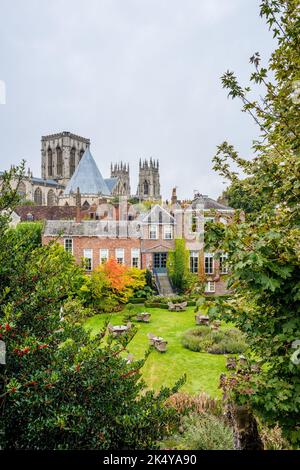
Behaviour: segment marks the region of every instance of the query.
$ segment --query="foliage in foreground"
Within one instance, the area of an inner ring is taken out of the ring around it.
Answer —
[[[260,374],[237,376],[230,395],[237,403],[250,405],[265,423],[278,422],[284,434],[295,447],[300,443],[300,372],[298,361],[293,361],[294,342],[300,339],[300,183],[300,115],[299,96],[300,62],[299,50],[300,44],[299,0],[262,0],[260,8],[261,16],[265,18],[278,43],[267,67],[262,65],[259,53],[254,53],[250,60],[254,68],[251,78],[251,82],[264,88],[263,99],[251,100],[249,87],[242,88],[233,72],[228,71],[222,78],[223,87],[229,91],[229,97],[240,99],[243,105],[242,111],[249,113],[259,127],[260,138],[253,142],[254,156],[252,160],[242,158],[227,141],[219,146],[214,162],[214,168],[231,183],[231,190],[240,185],[237,173],[231,169],[230,161],[247,177],[242,182],[243,193],[254,202],[251,208],[251,213],[242,224],[234,223],[222,228],[215,224],[207,235],[207,247],[215,251],[222,250],[228,253],[231,268],[230,287],[236,291],[231,300],[223,304],[223,318],[234,322],[247,336],[247,341],[255,355],[263,360],[265,364]],[[274,76],[276,80],[268,79],[269,75]]]
[[[6,344],[6,366],[0,369],[0,448],[5,449],[140,449],[155,448],[157,440],[173,429],[178,419],[176,411],[164,405],[170,395],[177,391],[183,380],[179,381],[172,389],[163,388],[157,393],[146,391],[140,373],[146,358],[128,364],[126,358],[127,345],[134,335],[134,331],[118,341],[106,336],[105,329],[92,338],[80,323],[86,314],[76,294],[84,282],[82,270],[74,262],[73,257],[57,244],[33,247],[29,244],[20,249],[7,225],[7,217],[0,216],[0,340]],[[13,208],[14,198],[10,195],[9,178],[0,198],[0,206],[8,201]]]
[[[194,413],[183,417],[179,432],[162,442],[161,447],[165,449],[188,450],[234,450],[233,435],[232,430],[224,421],[221,417],[206,413]]]
[[[186,348],[196,352],[207,352],[213,354],[237,354],[243,352],[248,348],[243,335],[236,329],[220,330],[215,331],[208,326],[199,326],[199,327],[191,329],[184,333],[182,340],[182,345]]]

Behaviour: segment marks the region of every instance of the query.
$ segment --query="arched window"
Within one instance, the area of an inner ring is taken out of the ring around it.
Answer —
[[[47,151],[48,157],[48,176],[53,176],[53,158],[52,149],[50,148],[48,148],[48,153]]]
[[[144,191],[143,191],[145,195],[148,195],[149,193],[149,185],[148,181],[145,180],[143,185],[144,187]]]
[[[75,170],[75,157],[76,149],[73,147],[70,152],[70,176],[71,178]]]
[[[26,186],[24,182],[22,181],[21,181],[18,186],[18,191],[17,189],[18,195],[22,198],[20,199],[25,199],[26,197]]]
[[[47,195],[47,206],[54,206],[55,204],[55,194],[53,190],[51,189],[50,189]]]
[[[79,159],[80,161],[85,151],[83,150],[85,149],[81,149],[79,155]]]
[[[35,190],[34,195],[34,201],[36,205],[42,205],[42,192],[40,188],[39,187]]]
[[[62,151],[60,147],[59,146],[56,148],[57,162],[57,175],[59,176],[63,176],[63,166]]]
[[[88,209],[90,206],[90,204],[86,201],[85,201],[82,207],[85,209]]]

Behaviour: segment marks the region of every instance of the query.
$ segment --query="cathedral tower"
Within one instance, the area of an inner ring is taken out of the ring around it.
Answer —
[[[131,191],[130,187],[130,183],[129,164],[127,164],[122,162],[115,164],[111,164],[111,178],[116,179],[118,180],[112,190],[112,194],[115,196],[126,196],[130,197]]]
[[[143,200],[161,200],[160,189],[159,162],[151,158],[149,160],[139,161],[139,180],[137,192],[137,196]]]
[[[50,179],[55,180],[62,184],[66,185],[72,176],[85,151],[90,145],[90,140],[86,138],[75,135],[69,132],[62,132],[56,134],[48,135],[42,137],[41,142],[42,146],[41,151],[41,174],[43,179]]]

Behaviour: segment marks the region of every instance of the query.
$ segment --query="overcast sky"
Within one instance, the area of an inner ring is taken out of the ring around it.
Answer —
[[[179,198],[191,197],[194,189],[216,198],[224,188],[222,180],[212,169],[212,158],[219,143],[229,139],[244,156],[251,156],[251,141],[256,135],[256,129],[247,116],[240,112],[240,103],[227,99],[226,91],[221,88],[220,77],[227,69],[235,71],[245,85],[250,71],[249,56],[260,50],[263,60],[267,61],[274,46],[272,35],[259,15],[259,0],[0,0],[0,79],[6,83],[6,105],[0,105],[0,169],[4,169],[24,158],[36,177],[40,175],[40,136],[66,130],[91,139],[91,151],[104,177],[109,177],[110,163],[121,160],[130,163],[132,192],[136,192],[138,159],[152,156],[160,160],[162,195],[170,199],[171,188],[177,185]]]

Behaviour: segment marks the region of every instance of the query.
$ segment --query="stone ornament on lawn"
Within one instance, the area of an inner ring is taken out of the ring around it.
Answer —
[[[185,311],[187,306],[187,301],[180,303],[178,303],[168,302],[168,310],[171,311]]]
[[[209,325],[209,320],[210,322],[209,316],[207,316],[198,314],[196,315],[195,316],[196,324],[199,325]]]
[[[144,322],[148,323],[150,320],[151,314],[147,312],[141,312],[136,315],[136,318],[138,322]]]
[[[149,341],[150,345],[154,347],[160,352],[166,352],[167,348],[167,344],[168,342],[161,337],[156,336],[151,333],[149,333],[147,334]]]

